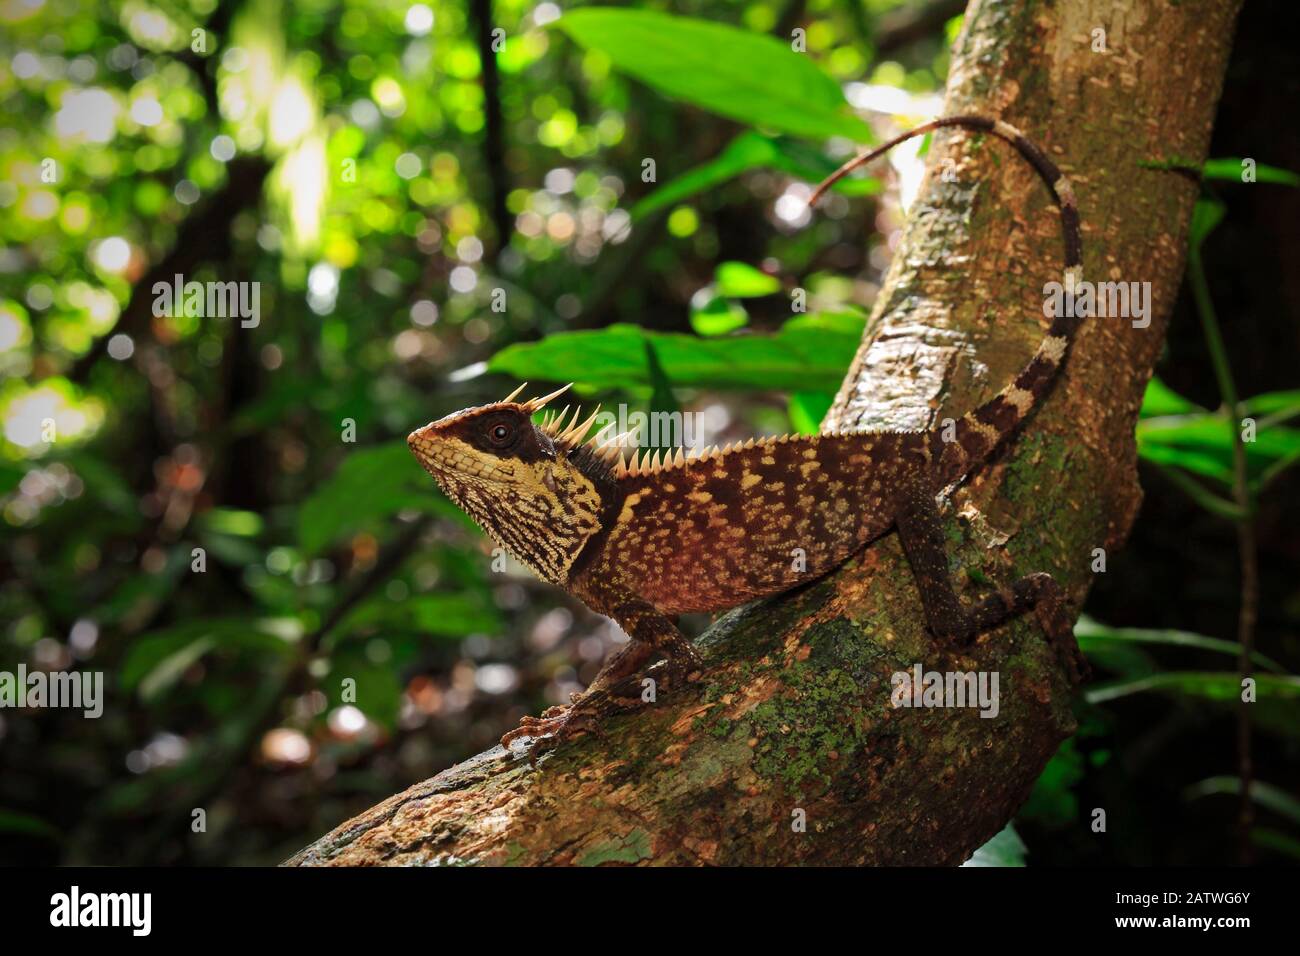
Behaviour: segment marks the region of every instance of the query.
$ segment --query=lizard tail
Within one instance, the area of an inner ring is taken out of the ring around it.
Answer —
[[[1000,443],[1013,432],[1047,393],[1081,322],[1067,309],[1060,309],[1034,355],[1015,378],[997,396],[964,415],[952,428],[936,428],[931,450],[940,486],[956,481],[989,456]],[[1064,241],[1064,291],[1072,291],[1082,279],[1080,220],[1072,185],[1043,151],[1014,127],[1002,121],[973,115],[957,115],[935,119],[892,139],[878,147],[847,162],[819,186],[808,202],[814,205],[828,187],[854,169],[869,162],[908,139],[945,127],[961,127],[990,133],[1010,143],[1039,175],[1058,204]]]

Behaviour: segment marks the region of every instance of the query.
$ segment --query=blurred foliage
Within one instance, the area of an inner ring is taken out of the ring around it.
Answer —
[[[379,798],[490,745],[519,718],[580,689],[618,638],[611,626],[501,559],[415,465],[402,438],[411,428],[458,408],[499,398],[519,381],[575,381],[580,395],[651,411],[690,410],[709,417],[718,441],[818,427],[853,356],[923,160],[905,148],[892,157],[894,173],[844,179],[811,219],[808,190],[864,143],[937,113],[955,26],[952,2],[706,2],[578,9],[528,0],[103,1],[0,3],[0,667],[104,672],[109,696],[97,721],[66,711],[0,711],[0,861],[270,863]],[[1095,860],[1082,813],[1138,750],[1123,699],[1144,699],[1162,720],[1202,728],[1234,693],[1224,636],[1190,618],[1150,629],[1111,602],[1126,628],[1082,621],[1079,636],[1106,674],[1085,705],[1081,732],[1050,764],[1020,820],[979,853],[978,865]],[[1210,497],[1232,482],[1228,416],[1154,380],[1137,434],[1142,457]],[[1243,401],[1260,426],[1247,452],[1253,491],[1262,496],[1300,455],[1300,392],[1275,389]],[[257,284],[256,312],[201,314],[159,306],[161,291],[188,282]],[[1294,747],[1297,688],[1280,641],[1255,656],[1276,708],[1260,725]],[[1195,799],[1231,791],[1229,747],[1210,768],[1180,757],[1161,770]],[[1271,783],[1255,799],[1273,811],[1255,842],[1282,858],[1296,851],[1295,813]],[[1201,212],[1198,244],[1233,207],[1211,197]],[[1205,181],[1232,181],[1241,159],[1207,163]],[[1171,857],[1127,843],[1110,850],[1112,860]],[[1260,164],[1259,183],[1294,186],[1293,173]],[[1217,570],[1223,607],[1234,604],[1231,564]],[[1300,600],[1294,605],[1270,623],[1293,636]],[[1192,859],[1215,859],[1222,841],[1198,843]]]

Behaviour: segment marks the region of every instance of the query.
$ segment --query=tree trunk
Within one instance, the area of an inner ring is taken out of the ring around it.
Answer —
[[[1010,820],[1050,757],[1074,729],[1069,688],[1031,615],[989,634],[964,653],[942,652],[927,635],[920,600],[896,536],[888,535],[833,575],[801,590],[726,614],[701,640],[709,665],[705,680],[562,746],[537,765],[494,748],[391,798],[338,828],[292,858],[289,864],[957,864]],[[1073,180],[1083,221],[1085,279],[1150,283],[1150,325],[1119,318],[1088,319],[1050,398],[998,461],[983,468],[946,505],[955,567],[968,569],[967,603],[1024,573],[1049,570],[1081,604],[1097,553],[1121,545],[1140,505],[1133,426],[1183,270],[1189,216],[1198,186],[1186,177],[1146,168],[1144,161],[1204,159],[1239,0],[974,0],[951,61],[946,112],[1003,117],[1041,145]],[[1044,333],[1043,285],[1059,278],[1062,253],[1057,216],[1038,178],[1002,142],[953,131],[937,136],[930,167],[860,349],[824,427],[919,428],[968,410],[1012,378]],[[968,708],[893,709],[890,676],[919,663],[926,669],[999,672],[1000,712],[991,720]],[[933,175],[941,162],[956,175]]]

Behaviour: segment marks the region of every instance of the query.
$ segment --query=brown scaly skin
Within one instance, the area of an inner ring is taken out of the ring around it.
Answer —
[[[595,729],[599,717],[619,705],[618,686],[657,653],[666,656],[673,680],[695,675],[701,658],[670,618],[682,612],[714,612],[787,590],[825,574],[881,535],[897,528],[919,589],[930,629],[941,642],[960,643],[1033,609],[1076,683],[1086,672],[1059,586],[1045,573],[1029,574],[974,607],[963,607],[950,580],[935,496],[982,464],[1046,396],[1080,322],[1076,317],[1056,316],[1038,350],[1012,383],[950,428],[911,432],[865,432],[765,439],[694,456],[647,454],[625,463],[618,443],[586,438],[594,419],[563,411],[537,426],[530,417],[566,389],[528,402],[506,401],[461,411],[413,432],[407,439],[415,455],[455,502],[522,563],[620,624],[632,640],[609,658],[590,688],[569,706],[552,708],[502,737],[503,747],[524,735],[550,745],[575,732]],[[1081,242],[1073,189],[1052,162],[1012,126],[982,117],[958,116],[931,121],[846,164],[814,194],[813,203],[833,181],[906,139],[942,127],[957,126],[990,133],[1012,144],[1043,179],[1059,204],[1065,243],[1065,287],[1081,280]]]

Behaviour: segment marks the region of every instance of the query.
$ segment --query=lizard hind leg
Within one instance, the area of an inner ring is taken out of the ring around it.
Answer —
[[[538,717],[524,716],[517,728],[506,733],[500,740],[501,746],[510,752],[513,742],[521,738],[531,738],[533,743],[528,752],[531,763],[535,765],[538,756],[563,740],[582,732],[598,732],[600,719],[604,716],[625,710],[637,702],[618,694],[618,685],[638,671],[655,652],[653,647],[636,641],[630,641],[611,654],[590,686],[583,693],[574,695],[571,703],[550,707]]]
[[[1087,678],[1089,667],[1078,646],[1063,589],[1049,574],[1041,572],[1025,575],[997,593],[968,608],[962,604],[952,585],[938,508],[933,493],[923,481],[916,480],[905,487],[897,520],[901,540],[919,590],[930,630],[939,639],[952,644],[967,644],[979,634],[1032,610],[1035,614],[1073,685],[1078,685]]]
[[[529,751],[530,761],[535,764],[538,754],[579,733],[598,732],[603,719],[640,703],[640,697],[619,696],[619,685],[637,672],[656,652],[666,656],[672,684],[702,668],[702,660],[694,647],[669,619],[650,604],[619,585],[606,582],[596,594],[584,595],[592,609],[603,610],[622,626],[632,640],[612,654],[588,689],[569,705],[550,708],[538,718],[525,717],[518,728],[504,735],[500,743],[508,751],[515,740],[525,736],[534,739]]]

